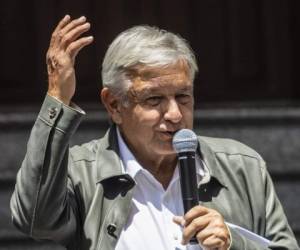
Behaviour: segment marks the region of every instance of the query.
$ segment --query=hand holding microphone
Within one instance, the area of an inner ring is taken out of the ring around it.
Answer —
[[[173,147],[178,155],[180,179],[182,197],[185,215],[182,217],[175,217],[174,222],[184,227],[183,234],[182,244],[186,245],[189,241],[192,244],[198,243],[206,249],[213,249],[226,250],[230,245],[230,234],[222,215],[215,210],[199,205],[196,170],[195,159],[195,155],[198,145],[198,140],[196,135],[193,131],[186,129],[182,129],[175,134],[173,138]]]

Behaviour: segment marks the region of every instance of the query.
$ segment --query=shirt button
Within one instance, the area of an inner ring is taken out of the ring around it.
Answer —
[[[178,234],[177,233],[173,233],[173,239],[177,241],[178,239]]]
[[[58,109],[56,107],[52,107],[48,109],[48,114],[50,119],[56,118],[54,117],[57,115]]]

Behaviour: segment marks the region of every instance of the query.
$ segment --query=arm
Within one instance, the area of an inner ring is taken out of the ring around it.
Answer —
[[[290,227],[285,214],[283,210],[282,206],[277,196],[273,183],[269,174],[265,166],[262,166],[262,175],[265,185],[266,212],[266,238],[271,239],[270,248],[273,249],[300,249],[298,245],[294,235]]]
[[[240,234],[234,229],[230,229],[232,237],[232,246],[230,249],[234,250],[243,249],[258,249],[278,249],[295,250],[299,249],[297,242],[293,233],[289,225],[286,217],[280,202],[276,194],[274,186],[270,176],[267,170],[264,162],[262,162],[261,170],[262,172],[262,177],[264,185],[263,189],[265,190],[264,197],[265,197],[266,223],[265,233],[264,237],[270,241],[268,247],[263,247],[259,244],[250,240],[246,237]]]
[[[83,114],[78,112],[49,96],[47,96],[42,107],[31,133],[27,146],[27,152],[21,167],[18,173],[15,189],[11,201],[11,209],[14,224],[21,230],[34,238],[43,239],[51,239],[64,244],[76,233],[77,216],[77,209],[74,197],[71,180],[67,178],[68,170],[68,164],[72,164],[69,160],[68,146],[70,138],[75,131],[80,121]],[[55,117],[49,110],[56,109]]]
[[[70,138],[75,131],[83,114],[68,106],[75,92],[76,85],[74,65],[77,53],[84,47],[92,42],[93,37],[84,37],[78,38],[81,34],[89,30],[90,25],[86,21],[84,17],[72,21],[69,16],[65,16],[57,26],[52,35],[49,49],[47,53],[47,64],[49,85],[48,88],[48,93],[31,133],[27,148],[27,153],[18,174],[15,190],[11,200],[11,208],[14,224],[23,231],[35,238],[44,239],[51,239],[57,241],[66,245],[70,238],[76,233],[77,215],[77,209],[71,181],[68,177],[68,165],[71,164],[69,157],[68,147]]]

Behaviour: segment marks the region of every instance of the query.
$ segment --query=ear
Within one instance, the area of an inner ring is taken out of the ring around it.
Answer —
[[[120,111],[120,107],[121,103],[120,104],[120,99],[115,96],[109,89],[105,87],[101,91],[101,99],[110,117],[114,123],[118,124],[118,125],[122,123],[122,119]]]

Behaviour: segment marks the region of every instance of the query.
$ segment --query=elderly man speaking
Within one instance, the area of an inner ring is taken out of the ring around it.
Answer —
[[[200,202],[185,213],[183,206],[177,155],[172,145],[173,136],[179,129],[193,129],[193,82],[197,67],[195,56],[185,40],[175,34],[149,26],[136,26],[121,33],[108,48],[102,66],[103,88],[101,92],[101,99],[113,124],[103,138],[69,149],[69,142],[85,113],[71,101],[76,89],[74,65],[77,52],[94,41],[92,36],[81,36],[91,28],[85,17],[72,20],[67,14],[53,32],[47,56],[49,83],[48,92],[31,133],[25,158],[18,174],[15,190],[11,200],[12,217],[15,225],[35,239],[55,241],[68,249],[119,250],[129,250],[232,249],[238,250],[273,249],[299,249],[277,196],[263,160],[255,151],[234,140],[199,137],[195,160],[196,192]],[[193,236],[196,240],[195,244],[190,243]]]

